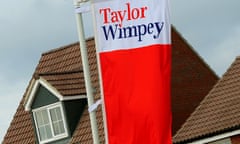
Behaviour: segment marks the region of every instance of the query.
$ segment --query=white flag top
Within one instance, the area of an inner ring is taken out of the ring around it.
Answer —
[[[165,7],[168,1],[162,0],[158,0],[157,4],[153,2],[150,3],[149,0],[144,0],[136,2],[133,0],[128,1],[124,0],[110,0],[108,1],[96,2],[95,6],[95,10],[96,22],[98,26],[102,26],[97,28],[97,35],[99,42],[99,50],[103,52],[106,51],[118,50],[119,48],[124,49],[135,48],[149,45],[150,44],[167,44],[171,43],[170,36],[171,35],[165,36],[166,33],[170,33],[170,29],[168,7]],[[157,5],[162,5],[162,9],[159,9]],[[162,13],[163,10],[166,13]],[[102,41],[106,41],[103,44]]]

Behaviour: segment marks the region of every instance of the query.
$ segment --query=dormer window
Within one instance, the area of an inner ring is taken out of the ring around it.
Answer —
[[[44,78],[42,77],[38,77],[40,78],[31,82],[29,90],[26,95],[26,98],[24,104],[26,111],[30,111],[32,113],[33,123],[36,139],[37,143],[41,144],[45,144],[68,143],[71,139],[71,137],[76,128],[85,106],[87,102],[86,99],[86,95],[76,95],[75,93],[70,95],[66,95],[65,92],[66,89],[60,91],[53,86],[59,87],[53,84],[53,85],[47,81],[49,77]],[[67,87],[70,85],[72,85],[68,88],[72,88],[73,83],[71,82],[72,78],[68,74],[55,74],[54,79],[57,84],[62,84]],[[70,80],[66,79],[66,77],[70,77]],[[80,85],[77,82],[76,85]],[[70,92],[73,89],[69,89]],[[64,93],[65,95],[61,94]],[[49,76],[52,77],[52,75]]]
[[[60,103],[55,104],[51,105],[50,105],[36,109],[33,110],[33,114],[37,133],[40,143],[44,143],[48,142],[53,141],[64,138],[68,136],[65,119],[64,117],[63,110]]]

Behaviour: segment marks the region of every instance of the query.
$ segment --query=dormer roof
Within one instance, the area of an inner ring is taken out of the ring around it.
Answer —
[[[73,72],[68,74],[64,73],[58,74],[60,73],[48,74],[44,74],[37,78],[39,79],[35,80],[31,86],[30,91],[26,95],[25,104],[24,102],[25,110],[27,111],[31,110],[31,106],[33,101],[35,97],[35,95],[40,85],[47,89],[50,92],[60,100],[58,101],[73,100],[84,98],[86,98],[85,91],[84,82],[81,82],[82,79],[83,81],[82,72]]]

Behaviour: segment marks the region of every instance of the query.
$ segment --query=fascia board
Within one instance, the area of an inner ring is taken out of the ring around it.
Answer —
[[[57,90],[56,88],[55,88],[44,79],[44,78],[41,77],[37,80],[36,80],[34,84],[32,89],[31,90],[30,94],[26,102],[25,107],[25,111],[29,111],[31,110],[31,106],[33,101],[35,97],[35,95],[40,85],[42,85],[44,87],[55,96],[61,101],[62,101],[63,97]]]
[[[240,133],[240,129],[237,130],[236,130],[229,132],[225,132],[225,133],[210,137],[200,140],[195,141],[188,144],[203,144],[216,141],[219,140],[231,137],[237,135],[239,135]]]
[[[34,82],[33,87],[30,92],[30,94],[27,99],[26,102],[25,107],[25,111],[29,111],[31,110],[31,106],[33,101],[35,97],[36,92],[40,85],[42,85],[44,87],[55,96],[61,101],[74,100],[78,99],[82,99],[87,98],[86,95],[82,95],[70,96],[62,96],[55,87],[54,87],[43,78],[41,76],[39,79]]]

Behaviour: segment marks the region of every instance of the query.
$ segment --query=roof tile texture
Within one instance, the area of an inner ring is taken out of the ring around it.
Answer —
[[[182,127],[177,133],[174,138],[174,143],[183,143],[187,141],[190,141],[214,135],[227,131],[235,129],[240,127],[240,69],[240,57],[237,57],[235,61],[228,70],[218,82],[193,113]]]
[[[180,35],[178,32],[173,29],[172,32],[172,79],[171,84],[172,106],[173,122],[172,126],[172,130],[173,136],[176,132],[190,115],[193,111],[207,94],[211,89],[216,82],[217,82],[218,78],[214,73],[209,67],[197,54],[187,43]]]
[[[65,73],[51,73],[39,75],[41,76],[46,80],[54,87],[64,96],[72,96],[81,94],[85,94],[86,92],[84,83],[84,79],[83,72],[81,71],[75,71],[77,72]]]
[[[80,53],[78,43],[74,43],[76,44],[68,45],[68,46],[53,50],[43,54],[37,67],[35,73],[39,74],[51,72],[50,73],[64,72],[68,72],[78,70],[82,68]]]
[[[3,144],[7,143],[10,144],[16,143],[21,144],[31,144],[35,143],[35,134],[32,132],[34,131],[32,121],[31,115],[30,113],[25,111],[23,105],[22,101],[21,101],[19,106],[15,114],[11,123],[11,125],[8,130],[4,138]]]
[[[193,111],[202,99],[212,87],[218,78],[202,60],[192,49],[173,27],[172,32],[173,45],[172,52],[172,105],[173,117],[173,134],[177,131],[187,118]],[[80,56],[79,43],[75,43],[70,45],[49,51],[43,54],[32,78],[42,77],[58,90],[63,96],[70,96],[79,95],[85,93],[83,78],[82,67]],[[23,103],[21,102],[10,126],[3,140],[3,144],[8,144],[16,141],[23,144],[30,143],[35,143],[36,140],[32,123],[31,114],[28,112],[24,112]],[[89,117],[86,105],[86,107],[76,129],[69,143],[78,144],[76,143],[92,144],[92,138]],[[95,47],[93,38],[86,41],[87,43],[92,85],[94,89],[95,99],[100,99],[100,90],[98,80],[98,75],[96,57]],[[100,138],[100,142],[104,144],[104,136],[103,121],[101,107],[99,107],[97,111],[97,118]],[[23,98],[24,101],[25,94]]]

